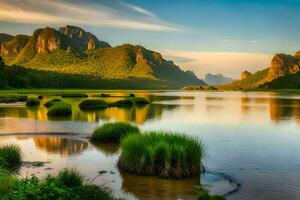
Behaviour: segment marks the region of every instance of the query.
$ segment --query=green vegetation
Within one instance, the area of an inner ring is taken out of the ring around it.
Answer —
[[[292,89],[300,89],[300,72],[299,72],[295,74],[289,74],[278,78],[270,82],[264,84],[259,87],[261,89],[287,89],[285,88]]]
[[[140,132],[139,128],[128,123],[120,122],[115,122],[113,123],[107,123],[96,129],[93,133],[90,140],[94,142],[111,143],[119,143],[121,139],[131,134],[139,134]]]
[[[102,109],[106,108],[110,106],[110,104],[102,100],[93,99],[83,100],[79,105],[79,108],[83,110],[93,110]]]
[[[21,165],[22,159],[22,154],[19,146],[13,145],[7,145],[0,148],[0,168],[3,167],[7,169],[14,168],[15,168]]]
[[[0,184],[3,179],[5,184],[0,186],[0,193],[5,200],[47,200],[51,199],[78,200],[112,200],[116,199],[111,195],[111,193],[100,187],[95,185],[85,184],[83,182],[83,176],[75,170],[65,170],[61,171],[57,177],[49,176],[41,180],[34,176],[29,178],[21,179],[16,179],[10,175],[6,175],[0,176]]]
[[[228,90],[241,90],[256,89],[259,87],[260,83],[260,81],[264,79],[267,76],[269,68],[256,72],[255,74],[249,76],[247,79],[235,81],[231,83],[220,85],[215,86],[219,89]]]
[[[144,134],[134,134],[126,136],[121,142],[121,153],[118,165],[120,169],[130,173],[142,175],[155,175],[162,178],[177,178],[175,179],[195,177],[199,175],[201,171],[201,160],[203,156],[204,147],[201,142],[198,141],[183,134],[178,134],[170,132],[156,131],[152,132],[148,132]]]
[[[47,115],[50,116],[68,116],[72,115],[72,112],[71,105],[66,103],[57,103],[53,106],[49,108],[51,109],[49,109]]]
[[[50,108],[51,107],[57,103],[63,101],[60,99],[53,99],[49,101],[44,104],[44,105],[46,108]]]
[[[200,186],[196,186],[198,187],[195,187],[197,195],[196,196],[196,200],[226,200],[225,197],[217,195],[211,195],[213,196],[209,195],[209,194],[207,190]]]
[[[76,97],[81,98],[85,98],[89,96],[86,94],[62,94],[62,98],[78,98]]]
[[[130,101],[135,104],[138,105],[149,104],[149,101],[144,98],[140,97],[127,97],[129,98],[125,98],[125,100]]]
[[[134,104],[131,100],[127,99],[122,99],[124,100],[120,100],[113,103],[112,105],[116,107],[132,107]]]
[[[26,106],[30,107],[35,106],[39,106],[40,104],[40,100],[36,98],[29,98],[26,103]]]
[[[181,90],[193,91],[196,90],[205,90],[203,91],[212,90],[218,90],[215,86],[209,85],[205,86],[187,86],[182,88]]]
[[[0,96],[0,103],[10,103],[23,102],[27,101],[28,97],[26,96]]]
[[[110,94],[102,93],[98,96],[101,97],[110,97],[111,95]]]

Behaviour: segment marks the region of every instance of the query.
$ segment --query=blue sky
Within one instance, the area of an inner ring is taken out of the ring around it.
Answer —
[[[31,0],[0,0],[0,32],[15,34],[20,33],[31,34],[33,30],[39,27],[49,26],[58,27],[67,24],[72,24],[80,26],[91,32],[95,33],[99,38],[109,42],[113,45],[117,45],[125,43],[140,44],[148,48],[160,51],[167,59],[172,59],[184,69],[192,69],[201,77],[207,72],[215,73],[219,72],[236,78],[244,68],[253,71],[267,67],[273,54],[279,52],[292,54],[300,49],[300,28],[299,24],[300,18],[300,0],[254,0],[250,1],[232,0],[186,0],[182,1],[158,0],[88,0],[84,1],[74,0],[43,0],[39,1]]]

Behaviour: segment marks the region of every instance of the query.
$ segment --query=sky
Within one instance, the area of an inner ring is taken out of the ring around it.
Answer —
[[[31,35],[35,29],[48,26],[57,28],[68,24],[79,26],[94,34],[100,39],[108,42],[114,46],[126,43],[138,44],[150,49],[161,52],[166,59],[172,60],[184,70],[193,70],[201,79],[207,73],[220,73],[237,79],[244,69],[253,72],[268,67],[274,53],[282,53],[293,54],[300,49],[300,28],[299,24],[300,18],[299,12],[300,6],[300,0],[186,0],[182,1],[172,0],[0,0],[0,32],[12,34],[26,34]]]

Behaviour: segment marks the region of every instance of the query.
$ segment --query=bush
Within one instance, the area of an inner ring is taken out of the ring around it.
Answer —
[[[91,110],[102,109],[106,108],[110,106],[111,105],[106,102],[102,100],[90,99],[82,101],[79,105],[79,108],[83,110]]]
[[[22,161],[22,155],[20,147],[16,145],[7,145],[0,148],[0,165],[5,168],[9,169],[17,167],[21,165]]]
[[[94,131],[91,137],[91,141],[95,142],[112,143],[119,143],[122,138],[130,134],[139,134],[140,132],[139,128],[128,123],[118,122],[114,122],[116,123],[107,123],[103,125],[95,130]]]
[[[5,174],[0,174],[0,200],[2,196],[3,197],[6,197],[12,190],[13,186],[15,182],[15,178],[11,176],[7,173]]]
[[[36,106],[40,105],[40,100],[36,98],[31,98],[27,100],[26,105],[26,106],[31,107],[32,106]]]
[[[110,97],[111,95],[110,94],[102,93],[101,92],[100,97]]]
[[[39,94],[38,99],[42,100],[44,98],[41,94],[40,96]]]
[[[45,107],[48,108],[49,108],[55,104],[55,103],[60,102],[61,102],[61,99],[53,99],[49,101],[44,104]]]
[[[79,98],[84,98],[89,96],[86,94],[64,94],[63,93],[62,98],[74,98],[78,97]]]
[[[112,105],[118,107],[132,107],[134,103],[131,101],[127,99],[123,99],[125,100],[120,100],[113,103]]]
[[[130,95],[129,93],[129,97],[135,97],[135,94],[131,93]]]
[[[120,169],[130,173],[141,175],[155,175],[162,178],[177,178],[175,179],[195,177],[199,175],[201,171],[201,161],[203,154],[203,147],[202,143],[183,134],[174,134],[170,132],[156,131],[158,132],[150,132],[139,135],[140,134],[129,135],[121,141],[121,155],[118,162],[118,165]]]
[[[62,103],[58,104],[55,104],[57,105],[50,107],[50,108],[47,114],[49,116],[68,116],[72,115],[72,111],[71,106],[70,104]]]

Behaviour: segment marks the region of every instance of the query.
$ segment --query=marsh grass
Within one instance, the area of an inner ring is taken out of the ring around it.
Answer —
[[[176,179],[187,178],[198,176],[201,172],[201,160],[203,156],[204,150],[203,144],[199,141],[184,134],[160,131],[154,131],[143,134],[134,134],[126,136],[121,142],[121,154],[118,162],[118,166],[120,169],[130,173],[141,175],[154,175],[163,178],[172,178]]]
[[[47,115],[50,116],[68,116],[72,115],[72,112],[71,105],[67,103],[62,102],[60,103],[55,103],[55,105],[51,106],[48,111]]]
[[[16,168],[22,164],[22,153],[20,147],[16,145],[12,144],[8,145],[6,145],[0,148],[0,167],[2,167],[8,169]]]
[[[35,175],[28,178],[20,179],[14,178],[13,176],[4,174],[0,175],[0,198],[16,200],[19,199],[45,200],[54,199],[64,199],[68,200],[72,199],[77,200],[81,199],[84,200],[116,200],[105,188],[94,185],[84,183],[84,178],[77,170],[71,169],[67,169],[62,171],[56,176],[48,176],[42,179],[38,179]],[[2,179],[4,184],[1,184]]]
[[[57,103],[63,101],[60,99],[53,99],[51,100],[50,100],[43,105],[47,108],[49,108]]]
[[[149,104],[149,101],[144,98],[140,97],[129,97],[124,100],[128,100],[137,105],[140,105]]]
[[[26,96],[0,96],[0,103],[10,103],[23,102],[27,101],[28,97]]]
[[[40,104],[40,100],[37,98],[29,98],[26,103],[26,106],[30,107],[35,106],[39,106]]]
[[[89,96],[86,94],[78,94],[80,93],[76,94],[67,93],[65,94],[60,95],[63,97],[61,98],[85,98]]]
[[[81,175],[79,171],[75,169],[66,169],[58,173],[57,180],[59,181],[64,185],[68,187],[71,187],[82,186],[84,178],[83,175]]]
[[[121,139],[131,134],[140,134],[140,132],[139,128],[128,123],[120,122],[115,122],[113,123],[107,123],[96,129],[93,133],[90,140],[93,142],[112,143],[119,143]]]
[[[208,190],[207,190],[201,186],[197,186],[195,187],[196,195],[196,200],[226,200],[225,197],[218,195],[209,195],[209,194]]]
[[[119,107],[131,107],[135,104],[133,102],[127,99],[122,99],[124,100],[119,100],[113,103],[112,102],[112,106]]]
[[[83,101],[79,104],[79,108],[83,110],[93,110],[102,109],[106,108],[110,106],[110,104],[102,100],[92,99],[88,99]]]

